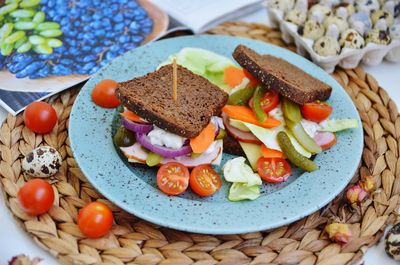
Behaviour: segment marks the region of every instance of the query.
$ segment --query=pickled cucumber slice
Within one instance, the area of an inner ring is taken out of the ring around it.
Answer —
[[[115,134],[113,138],[114,144],[118,146],[119,147],[127,147],[132,145],[136,142],[134,134],[130,131],[125,128],[124,126],[120,126]]]
[[[282,150],[286,155],[289,161],[298,167],[306,171],[310,172],[315,170],[319,167],[311,160],[303,156],[299,153],[296,150],[292,144],[288,136],[285,132],[281,131],[282,132],[279,132],[277,136],[278,142]]]
[[[216,140],[220,140],[224,139],[226,135],[226,131],[224,129],[220,128],[219,132],[216,138]]]
[[[154,166],[158,165],[163,159],[164,158],[160,155],[153,152],[149,152],[149,153],[146,159],[146,164],[151,167]]]
[[[253,109],[255,113],[255,115],[258,121],[263,122],[265,122],[266,121],[268,117],[267,113],[263,110],[261,104],[261,100],[264,95],[266,91],[264,87],[262,86],[257,86],[254,92],[253,101]]]
[[[230,95],[228,100],[228,104],[231,105],[246,105],[250,98],[252,97],[253,93],[253,89],[245,87],[245,88],[239,90]]]
[[[301,122],[302,118],[299,106],[295,103],[286,98],[283,98],[282,103],[282,111],[284,116],[286,120],[289,120],[295,123]]]
[[[292,133],[296,139],[305,149],[314,154],[318,154],[318,153],[322,152],[322,150],[320,146],[316,143],[314,139],[309,136],[305,130],[300,122],[295,123],[289,120],[285,120],[287,126]]]

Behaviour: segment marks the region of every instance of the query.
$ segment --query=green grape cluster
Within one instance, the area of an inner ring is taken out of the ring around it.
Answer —
[[[44,54],[49,54],[53,53],[53,48],[62,46],[62,41],[57,38],[63,34],[58,23],[54,22],[46,21],[46,14],[39,9],[40,0],[6,0],[4,6],[0,7],[0,51],[1,55],[6,56],[11,54],[15,50],[19,53],[23,53],[27,52],[31,49],[37,53]]]

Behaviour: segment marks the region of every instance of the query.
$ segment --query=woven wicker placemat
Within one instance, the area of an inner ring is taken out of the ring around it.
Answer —
[[[58,123],[52,133],[47,135],[36,135],[24,126],[22,116],[13,117],[9,115],[0,130],[1,153],[0,172],[1,181],[7,204],[15,218],[36,243],[58,258],[62,263],[69,264],[214,264],[308,264],[330,265],[351,264],[361,259],[367,248],[378,241],[386,224],[393,223],[396,219],[400,188],[400,179],[398,175],[400,170],[398,141],[400,136],[400,120],[396,106],[385,91],[379,86],[374,78],[364,72],[362,68],[350,70],[337,69],[333,75],[342,85],[351,96],[361,116],[365,133],[365,147],[361,166],[352,183],[368,175],[374,175],[378,190],[367,200],[360,205],[348,205],[341,194],[327,207],[293,224],[269,231],[235,235],[214,236],[186,233],[160,227],[141,220],[115,207],[94,190],[78,168],[70,149],[67,130],[70,111],[79,88],[74,88],[50,99],[59,117]],[[56,195],[54,207],[46,214],[36,218],[26,215],[19,207],[16,197],[17,191],[27,179],[21,171],[21,158],[35,147],[46,144],[56,147],[64,159],[60,172],[51,180]],[[100,200],[110,205],[114,213],[116,223],[108,235],[96,240],[84,238],[76,225],[77,211],[89,201]],[[279,31],[273,30],[263,25],[233,22],[222,25],[209,32],[254,38],[283,46]],[[353,238],[348,244],[341,245],[331,242],[323,231],[326,224],[335,221],[349,224],[353,233]]]

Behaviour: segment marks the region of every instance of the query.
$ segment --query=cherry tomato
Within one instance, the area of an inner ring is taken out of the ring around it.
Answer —
[[[189,184],[189,172],[188,168],[181,164],[176,162],[170,162],[165,164],[160,167],[157,173],[157,184],[161,191],[168,195],[177,195],[183,193],[187,188]]]
[[[301,111],[304,118],[318,123],[321,122],[329,117],[333,110],[331,106],[324,102],[317,101],[312,103],[307,103],[302,106],[301,107]]]
[[[54,127],[57,122],[57,116],[56,112],[53,107],[49,104],[45,102],[33,102],[28,105],[24,112],[23,116],[25,124],[29,129],[36,133],[43,134],[49,133]]]
[[[257,162],[257,166],[258,172],[262,180],[263,180],[270,183],[276,183],[285,181],[290,175],[291,173],[291,167],[289,163],[284,159],[280,158],[272,158],[260,157]]]
[[[105,204],[100,202],[92,202],[87,205],[79,211],[78,218],[78,224],[79,228],[83,234],[87,237],[92,238],[98,238],[103,236],[108,233],[111,228],[113,224],[113,216],[112,212],[109,207]]]
[[[268,90],[270,91],[267,91],[261,100],[261,106],[264,111],[265,112],[267,113],[275,108],[276,108],[279,103],[279,97],[278,93],[272,90]],[[253,99],[252,97],[249,101],[249,105],[252,109],[253,107]]]
[[[195,167],[192,171],[190,175],[190,186],[193,191],[197,194],[201,196],[209,196],[215,193],[221,188],[222,184],[221,179],[217,172],[209,165],[200,165]]]
[[[94,88],[92,92],[92,100],[98,105],[105,108],[114,108],[119,106],[120,102],[118,98],[116,97],[115,92],[116,89],[118,84],[117,82],[113,80],[105,79],[98,83]]]
[[[18,193],[17,197],[21,206],[24,211],[30,215],[37,216],[45,213],[52,207],[54,200],[54,191],[49,183],[41,179],[32,179],[25,183],[20,189]]]

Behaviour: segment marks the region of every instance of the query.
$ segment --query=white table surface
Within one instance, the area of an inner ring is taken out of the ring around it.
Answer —
[[[44,258],[40,265],[51,265],[58,264],[56,259],[36,245],[31,239],[17,224],[14,220],[10,212],[5,205],[3,196],[0,196],[0,264],[5,265],[10,260],[12,256],[23,253],[31,257],[39,257]],[[364,66],[365,70],[376,78],[380,85],[387,90],[388,93],[398,106],[400,106],[400,84],[399,80],[400,68],[400,64],[392,64],[384,61],[382,64],[372,67]],[[383,264],[388,265],[394,265],[399,264],[386,256],[384,249],[383,240],[377,247],[372,247],[367,253],[364,258],[365,265],[379,265]],[[258,22],[263,23],[267,21],[268,19],[265,11],[260,11],[243,18],[241,19],[250,22]],[[2,122],[6,116],[6,112],[0,106],[0,122]]]

